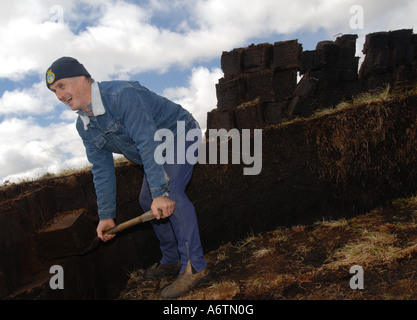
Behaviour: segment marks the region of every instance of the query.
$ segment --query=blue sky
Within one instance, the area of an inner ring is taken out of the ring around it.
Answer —
[[[219,65],[222,52],[259,43],[298,39],[304,50],[312,50],[320,40],[334,40],[336,34],[358,34],[357,55],[361,55],[365,35],[371,32],[413,28],[417,14],[417,1],[367,0],[150,0],[143,1],[125,0],[21,0],[17,1],[1,1],[0,6],[0,157],[0,183],[34,179],[48,172],[55,173],[65,169],[82,167],[88,164],[82,144],[75,130],[75,114],[59,102],[45,86],[44,73],[52,62],[63,55],[77,58],[84,65],[97,81],[116,79],[137,80],[152,90],[182,104],[194,114],[204,129],[208,112],[216,107],[215,85],[223,75]],[[361,18],[364,25],[354,24]],[[361,12],[351,9],[359,7]]]

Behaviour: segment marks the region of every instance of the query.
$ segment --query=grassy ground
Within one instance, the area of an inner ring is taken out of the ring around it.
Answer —
[[[381,300],[417,300],[417,198],[395,200],[390,207],[376,209],[371,212],[348,220],[328,221],[321,221],[312,225],[281,228],[274,231],[258,235],[250,235],[245,239],[236,243],[228,243],[206,255],[211,274],[209,279],[179,299],[216,300],[250,299],[273,300],[291,299],[296,300],[339,300],[343,299],[358,300],[376,299]],[[143,281],[143,269],[132,272],[129,283],[119,299],[144,300],[159,299],[160,290],[175,279],[171,278],[156,281]],[[351,290],[350,281],[356,272],[350,273],[350,267],[357,265],[363,267],[364,289]]]

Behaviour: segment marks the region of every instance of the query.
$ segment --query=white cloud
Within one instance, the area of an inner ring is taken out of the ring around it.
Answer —
[[[18,89],[11,91],[5,91],[0,98],[0,115],[11,115],[32,114],[30,115],[39,114],[45,114],[53,110],[57,101],[54,95],[50,91],[46,89],[44,81],[42,82],[33,84],[31,88]]]
[[[74,123],[67,124],[63,123],[57,124],[53,124],[47,127],[42,127],[36,124],[33,119],[29,118],[25,119],[9,118],[0,123],[0,158],[0,178],[3,182],[8,181],[13,182],[22,177],[33,179],[47,172],[54,173],[69,167],[82,166],[88,164],[86,161],[84,148],[75,128]]]
[[[73,121],[75,123],[76,120],[78,116],[77,113],[69,109],[62,111],[59,118],[63,121]]]
[[[20,2],[1,2],[0,9],[2,17],[0,24],[0,41],[2,49],[2,53],[0,56],[0,77],[4,77],[16,81],[23,79],[27,75],[42,70],[46,68],[47,61],[52,59],[55,55],[57,40],[67,38],[71,33],[68,27],[63,24],[49,22],[50,16],[49,10],[52,6],[52,1],[22,1]],[[4,16],[4,10],[9,14]]]
[[[339,33],[355,33],[359,30],[351,30],[349,22],[351,17],[350,6],[358,4],[364,7],[366,32],[399,28],[412,28],[415,15],[417,10],[415,2],[404,0],[394,1],[320,0],[271,0],[253,1],[236,0],[178,1],[154,0],[147,3],[104,0],[97,1],[23,0],[18,2],[1,2],[0,9],[2,19],[0,23],[0,35],[2,50],[0,57],[0,76],[17,80],[32,72],[43,74],[52,61],[64,55],[70,55],[79,59],[99,79],[148,71],[165,72],[174,65],[188,68],[198,61],[211,60],[225,50],[230,50],[236,46],[247,45],[248,39],[276,34],[291,34],[302,31],[313,32],[323,28],[330,36]],[[177,29],[168,29],[155,24],[159,14],[168,19],[170,10],[175,13],[182,12],[177,23]],[[63,23],[53,23],[56,14],[49,10],[55,6],[61,6],[63,10]]]
[[[162,94],[173,101],[182,105],[186,109],[191,112],[199,123],[204,133],[206,131],[207,113],[217,107],[217,101],[215,85],[223,75],[222,69],[216,68],[211,71],[204,67],[193,68],[188,84],[188,87],[168,88]]]

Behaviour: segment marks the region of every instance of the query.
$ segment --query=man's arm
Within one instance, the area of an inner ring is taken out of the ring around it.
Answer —
[[[116,217],[116,181],[113,156],[111,152],[100,149],[96,146],[83,140],[86,150],[87,159],[92,165],[93,180],[96,192],[98,212],[100,221],[96,229],[98,237],[104,241],[108,241],[114,237],[114,235],[103,235],[103,231],[114,226],[115,225],[114,220]]]
[[[124,92],[118,95],[117,103],[121,118],[124,125],[139,152],[148,181],[153,201],[151,207],[156,219],[160,219],[159,210],[162,210],[162,219],[172,215],[175,207],[175,202],[171,199],[163,195],[169,193],[167,175],[163,166],[157,163],[154,158],[154,154],[156,147],[160,144],[153,138],[157,129],[150,108],[141,98],[138,92],[133,88],[126,88]]]

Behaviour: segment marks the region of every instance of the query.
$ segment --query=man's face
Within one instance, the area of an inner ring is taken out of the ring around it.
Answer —
[[[59,100],[70,107],[73,111],[82,110],[86,110],[87,107],[91,102],[90,88],[88,84],[89,84],[85,77],[76,77],[72,78],[66,78],[58,80],[49,87],[56,95]]]

